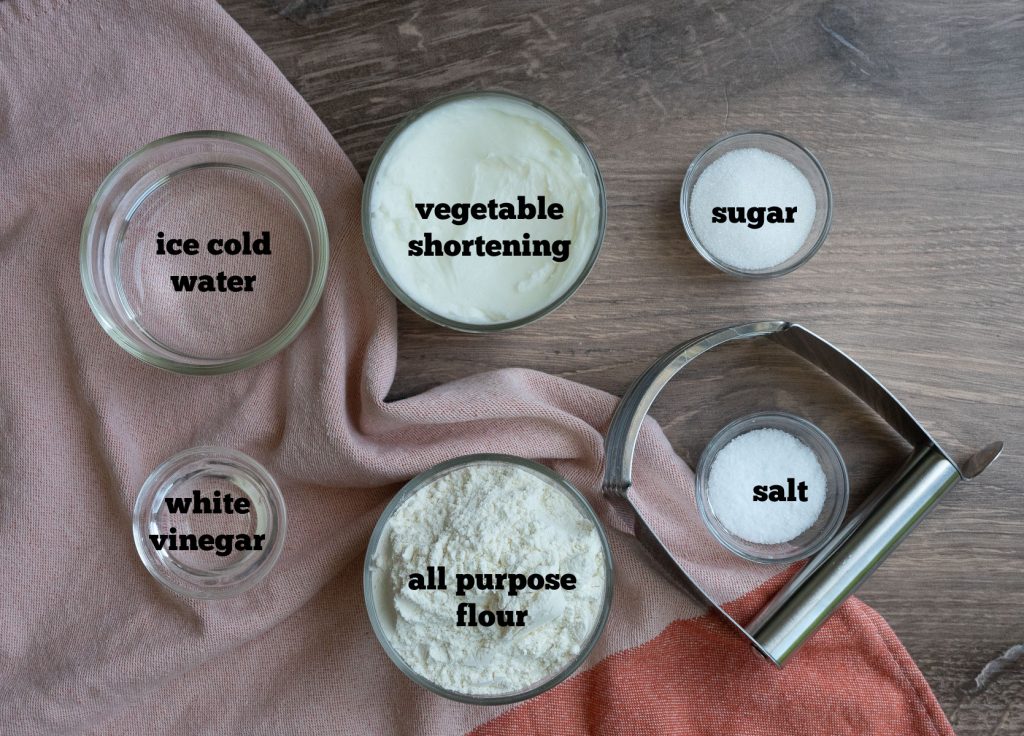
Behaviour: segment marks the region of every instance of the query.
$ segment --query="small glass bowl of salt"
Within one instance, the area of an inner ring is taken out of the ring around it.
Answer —
[[[680,196],[681,217],[688,237],[696,250],[713,266],[731,275],[747,278],[766,278],[784,275],[806,263],[819,249],[828,235],[832,216],[832,197],[831,186],[823,168],[814,155],[796,141],[781,134],[768,131],[748,131],[730,134],[712,143],[693,160],[685,175]]]
[[[763,412],[739,418],[721,429],[707,445],[697,465],[695,487],[698,511],[709,531],[726,548],[745,559],[766,564],[788,563],[809,557],[822,548],[839,528],[848,507],[849,483],[845,464],[836,446],[824,432],[804,418],[781,412]]]

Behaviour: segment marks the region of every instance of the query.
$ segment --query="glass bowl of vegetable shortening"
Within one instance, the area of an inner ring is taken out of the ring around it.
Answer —
[[[723,546],[745,559],[763,563],[787,563],[808,557],[821,549],[839,528],[847,510],[849,485],[845,464],[835,444],[819,428],[802,418],[787,413],[763,412],[739,418],[720,430],[707,445],[697,465],[695,484],[696,502],[700,516],[711,533]]]
[[[607,219],[605,191],[597,163],[581,137],[559,116],[536,102],[504,92],[482,91],[445,96],[408,115],[385,140],[369,168],[364,189],[362,217],[364,239],[371,259],[384,282],[400,301],[424,318],[455,330],[483,333],[517,328],[540,318],[562,305],[581,286],[598,258]]]
[[[686,173],[680,197],[680,209],[685,230],[695,249],[710,263],[726,273],[746,278],[767,278],[789,273],[808,261],[822,245],[829,232],[832,214],[832,196],[830,184],[824,170],[816,158],[797,142],[778,133],[763,131],[751,131],[731,134],[714,142],[694,159]]]

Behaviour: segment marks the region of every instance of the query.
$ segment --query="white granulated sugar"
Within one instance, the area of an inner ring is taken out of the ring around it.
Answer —
[[[453,470],[412,495],[390,518],[373,556],[372,571],[376,605],[391,645],[410,668],[445,689],[467,694],[507,694],[523,690],[557,673],[578,654],[600,617],[605,593],[605,556],[598,531],[561,490],[532,473],[513,465],[488,462]],[[503,591],[473,591],[457,597],[455,574],[466,573],[574,574],[577,582],[575,590],[524,590],[513,596]],[[457,607],[461,601],[475,602],[478,610],[529,610],[523,626],[457,627]],[[428,566],[445,566],[448,590],[411,590],[407,587],[412,573],[426,574]]]
[[[735,438],[717,453],[712,462],[708,480],[708,500],[713,514],[729,532],[753,543],[776,544],[794,539],[813,525],[822,511],[827,490],[825,474],[814,452],[805,444],[791,434],[775,428],[764,428],[751,431]],[[807,484],[806,501],[753,501],[753,488],[758,485],[780,485],[788,491],[787,478]]]
[[[815,218],[816,202],[812,187],[806,176],[793,164],[781,156],[755,148],[745,148],[729,151],[707,167],[698,178],[692,189],[689,206],[691,222],[700,244],[717,259],[737,269],[751,271],[772,268],[792,257],[801,247],[807,238]],[[727,212],[725,222],[712,222],[713,210],[717,208],[779,207],[785,215],[787,207],[796,207],[792,222],[765,223],[755,229],[747,222],[731,222]]]

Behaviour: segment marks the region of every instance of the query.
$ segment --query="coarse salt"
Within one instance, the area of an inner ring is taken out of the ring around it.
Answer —
[[[813,525],[821,513],[827,491],[826,476],[814,452],[796,437],[780,429],[763,428],[750,431],[735,438],[723,447],[713,459],[708,479],[708,502],[714,515],[729,532],[750,542],[761,544],[777,544],[795,539]],[[789,477],[806,484],[806,501],[755,501],[753,490],[758,485],[780,485],[786,488]]]
[[[726,153],[712,163],[701,173],[693,187],[689,203],[692,226],[701,246],[718,260],[738,270],[753,271],[775,268],[798,252],[807,238],[815,219],[816,203],[814,192],[806,176],[792,163],[781,156],[756,148],[741,148]],[[712,222],[713,210],[717,208],[746,208],[779,207],[785,214],[788,208],[797,208],[790,222],[766,222],[755,228],[748,222],[733,222],[727,215],[724,222]]]

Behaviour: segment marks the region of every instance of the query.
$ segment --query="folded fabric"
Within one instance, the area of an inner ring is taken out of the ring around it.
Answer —
[[[15,1],[0,5],[0,378],[0,733],[64,733],[495,733],[952,733],[920,673],[884,622],[860,602],[850,601],[782,672],[758,660],[737,636],[668,584],[646,561],[598,491],[603,435],[616,399],[594,389],[532,371],[512,369],[468,377],[401,401],[385,402],[396,368],[396,304],[373,270],[360,239],[360,178],[324,126],[253,41],[213,2]],[[361,571],[368,536],[384,505],[403,481],[442,459],[480,451],[513,453],[546,462],[585,492],[608,528],[617,573],[612,619],[588,666],[557,688],[519,706],[489,709],[450,702],[416,687],[391,664],[373,636],[362,600]],[[87,306],[79,280],[78,238],[89,199],[103,178],[122,157],[157,137],[193,129],[228,129],[265,141],[291,159],[309,180],[326,211],[333,259],[321,306],[295,344],[264,365],[227,376],[193,377],[162,372],[133,359],[105,336]],[[285,550],[270,578],[237,599],[201,602],[171,594],[148,575],[133,548],[130,523],[135,495],[149,471],[167,457],[197,443],[235,447],[259,459],[281,483],[288,506],[289,530]],[[740,615],[751,612],[777,582],[771,570],[737,560],[698,533],[691,474],[652,422],[639,440],[636,485],[648,515],[679,557]]]

